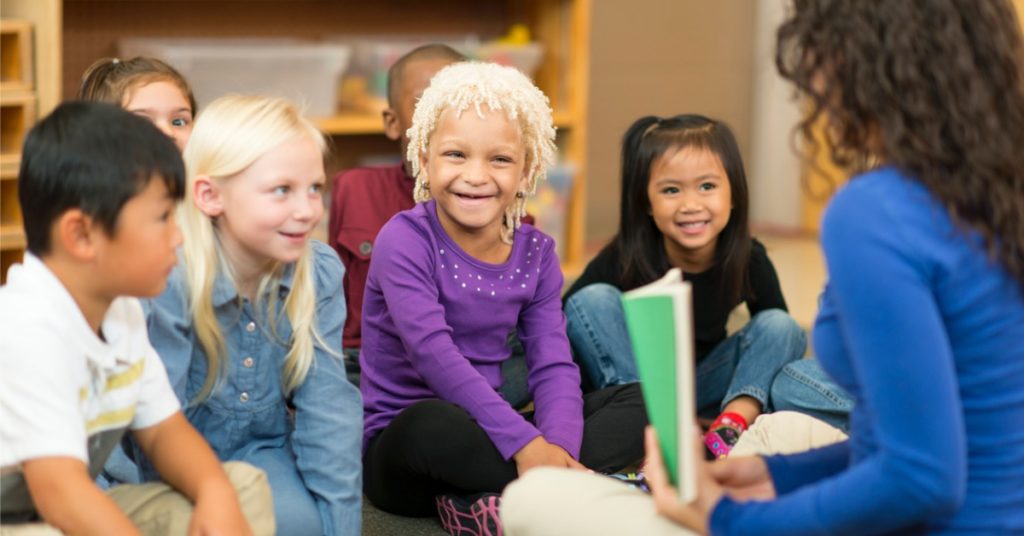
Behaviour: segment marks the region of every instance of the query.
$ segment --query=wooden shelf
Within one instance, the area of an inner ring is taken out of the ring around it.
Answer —
[[[313,119],[319,129],[325,133],[331,135],[351,135],[374,134],[383,134],[383,128],[382,119],[379,114],[359,113],[343,113],[330,117]]]
[[[24,249],[26,243],[22,225],[18,224],[5,224],[0,226],[0,250],[6,251],[15,250],[20,250]]]
[[[16,180],[17,178],[20,166],[20,153],[0,153],[0,180]]]
[[[28,21],[8,19],[0,20],[0,91],[31,91],[34,86],[33,62],[31,42],[32,36],[32,24]]]
[[[18,197],[18,176],[24,137],[40,116],[53,109],[60,102],[61,64],[62,0],[0,0],[0,8],[3,18],[0,22],[0,284],[6,281],[6,273],[11,265],[21,261],[25,253],[26,240],[23,230],[22,213]]]
[[[24,137],[36,118],[36,98],[32,92],[20,91],[6,91],[0,91],[0,154],[6,156],[20,153]]]
[[[344,112],[331,117],[314,118],[314,122],[320,130],[326,134],[336,136],[355,135],[384,134],[382,120],[379,114],[353,112]],[[557,111],[552,115],[557,129],[567,129],[572,128],[574,122],[571,113],[563,111]]]

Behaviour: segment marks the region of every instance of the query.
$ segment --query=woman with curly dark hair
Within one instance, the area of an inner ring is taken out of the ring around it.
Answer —
[[[799,128],[808,139],[818,119],[826,120],[826,143],[833,159],[856,174],[832,199],[823,221],[821,238],[829,273],[813,338],[823,368],[855,398],[848,441],[801,454],[727,459],[706,465],[698,476],[698,498],[691,504],[681,503],[668,484],[656,443],[648,446],[648,473],[655,509],[632,490],[613,490],[592,477],[539,469],[508,489],[503,505],[506,534],[583,533],[606,534],[623,518],[637,535],[685,533],[679,525],[716,534],[1024,534],[1024,157],[1024,51],[1017,17],[1009,0],[795,0],[792,14],[778,32],[777,64],[782,75],[810,98],[812,106]],[[554,497],[560,497],[557,519],[543,517]]]

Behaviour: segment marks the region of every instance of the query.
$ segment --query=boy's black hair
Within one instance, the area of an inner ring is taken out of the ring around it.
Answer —
[[[22,208],[28,251],[36,255],[49,254],[51,247],[51,226],[65,211],[77,208],[98,222],[109,235],[113,236],[120,212],[125,203],[144,189],[154,177],[163,181],[172,199],[182,200],[185,190],[185,172],[180,153],[172,140],[145,118],[128,112],[113,104],[75,101],[62,104],[32,128],[25,140],[18,180],[19,200]]]
[[[404,69],[407,64],[413,61],[436,59],[443,59],[455,62],[466,61],[467,57],[450,46],[438,43],[433,43],[420,46],[401,56],[388,70],[387,88],[388,106],[394,109],[397,105],[398,97],[395,93],[401,85]]]
[[[618,249],[620,258],[621,287],[628,290],[650,283],[663,275],[671,267],[665,250],[663,236],[650,215],[651,205],[648,193],[651,172],[656,160],[669,152],[686,148],[706,149],[720,159],[730,185],[732,208],[728,223],[719,235],[715,250],[714,263],[722,269],[723,296],[733,304],[752,293],[748,276],[748,265],[751,253],[751,238],[748,219],[749,200],[747,181],[739,148],[731,129],[724,122],[696,114],[684,114],[666,118],[647,115],[634,122],[623,137],[622,156],[622,185],[619,230],[615,238],[607,247]]]

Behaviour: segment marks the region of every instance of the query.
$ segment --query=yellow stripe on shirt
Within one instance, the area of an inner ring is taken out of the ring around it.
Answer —
[[[142,375],[145,364],[145,359],[139,359],[135,364],[121,373],[108,377],[104,390],[105,393],[131,384],[138,380]]]
[[[135,412],[135,405],[127,408],[105,412],[86,423],[86,433],[90,436],[97,431],[113,428],[127,427],[132,422]]]

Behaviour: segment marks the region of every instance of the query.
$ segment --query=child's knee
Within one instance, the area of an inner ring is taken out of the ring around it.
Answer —
[[[502,493],[500,514],[504,531],[509,534],[526,534],[525,529],[531,525],[531,521],[539,511],[548,508],[553,504],[557,503],[557,495],[553,496],[550,492],[551,479],[558,476],[557,470],[550,468],[540,467],[532,470],[506,487]]]
[[[389,427],[390,431],[399,435],[402,441],[412,442],[429,437],[442,437],[449,432],[454,423],[465,420],[472,420],[468,413],[452,403],[436,399],[419,402],[402,411]]]
[[[263,470],[244,462],[231,461],[223,464],[223,468],[236,492],[241,510],[249,523],[254,535],[274,535],[276,529],[275,524],[273,503],[271,489],[266,475]]]
[[[793,317],[783,310],[779,309],[768,309],[759,312],[750,320],[767,329],[784,332],[801,332],[802,330]]]
[[[760,312],[753,316],[750,321],[752,326],[755,326],[760,331],[772,334],[772,336],[794,342],[802,348],[806,348],[806,333],[790,314],[780,309],[769,309]]]
[[[567,305],[588,309],[605,304],[613,304],[617,306],[620,304],[622,293],[618,288],[606,283],[595,283],[584,287],[572,295],[567,301]]]

